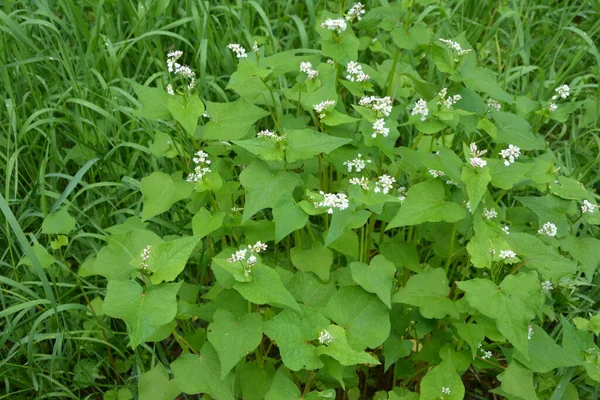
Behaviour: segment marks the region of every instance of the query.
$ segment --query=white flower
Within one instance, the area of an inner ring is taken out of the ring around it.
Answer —
[[[211,162],[208,158],[208,154],[201,150],[199,150],[192,159],[195,164],[194,171],[187,176],[186,181],[195,183],[202,179],[207,173],[211,172],[210,166]]]
[[[232,213],[233,212],[236,212],[243,211],[243,208],[241,207],[235,207],[235,206],[231,208]]]
[[[313,203],[316,208],[320,208],[323,207],[327,208],[327,213],[333,214],[334,208],[341,210],[348,209],[349,203],[346,194],[342,193],[335,194],[333,193],[325,193],[321,190],[320,193],[323,197],[323,200],[320,202],[315,202]]]
[[[500,111],[501,109],[501,104],[496,100],[492,98],[490,98],[487,100],[487,104],[490,109],[492,108],[496,110],[496,111]]]
[[[344,32],[347,28],[346,20],[342,19],[327,19],[326,21],[321,24],[321,28],[325,28],[329,30],[336,31],[334,32],[340,33]]]
[[[236,57],[240,59],[243,58],[247,58],[247,56],[245,48],[240,45],[236,43],[232,43],[227,45],[227,47],[233,51],[236,55]]]
[[[379,135],[386,137],[388,136],[390,129],[385,127],[385,122],[383,118],[381,118],[376,120],[373,124],[374,133],[370,137],[375,138]]]
[[[346,69],[348,74],[345,79],[352,82],[363,82],[369,80],[370,76],[364,73],[361,65],[354,61],[351,61],[347,64]]]
[[[182,65],[175,63],[175,69],[174,74],[183,76],[185,78],[194,78],[196,75],[194,71],[192,71],[190,67],[185,65]]]
[[[441,392],[444,394],[450,395],[451,393],[451,389],[446,387],[442,387]]]
[[[587,200],[584,200],[582,205],[581,208],[582,213],[593,213],[594,211],[598,206],[593,204]]]
[[[546,222],[538,231],[538,234],[543,235],[547,235],[552,237],[556,236],[557,232],[557,228],[556,225],[550,222]]]
[[[549,111],[553,111],[557,110],[558,107],[557,106],[555,103],[550,103],[548,106]]]
[[[510,227],[507,225],[503,225],[502,224],[501,229],[505,234],[510,234]]]
[[[346,21],[352,21],[356,18],[359,22],[365,13],[364,6],[362,3],[358,2],[353,5],[350,9],[345,17]]]
[[[334,106],[336,102],[332,100],[327,100],[313,106],[314,110],[318,113],[320,119],[324,118],[326,114],[325,113],[325,109],[329,107]]]
[[[454,186],[458,186],[461,185],[457,182],[451,179],[447,179],[445,183],[448,185]]]
[[[482,168],[486,166],[487,162],[481,158],[481,156],[487,153],[487,150],[478,150],[476,143],[471,143],[469,147],[470,149],[470,164],[474,167]]]
[[[423,99],[421,98],[416,102],[414,107],[411,112],[411,115],[421,115],[421,121],[425,121],[426,118],[429,113],[429,111],[427,106],[427,102]]]
[[[398,198],[400,201],[404,201],[406,198],[406,194],[407,190],[406,187],[402,186],[398,187]]]
[[[556,87],[555,92],[558,94],[554,96],[551,98],[554,100],[558,99],[557,98],[557,96],[563,98],[561,99],[565,99],[569,97],[570,91],[570,87],[566,84]]]
[[[487,220],[490,220],[496,218],[498,215],[494,207],[490,209],[484,208],[482,214]]]
[[[462,49],[461,45],[457,42],[447,39],[443,39],[441,38],[437,40],[439,40],[447,46],[453,49],[457,52],[457,54],[459,57],[464,55],[472,51],[472,49]],[[457,62],[458,58],[454,60]]]
[[[202,114],[202,117],[209,119],[211,118],[209,113],[206,111]]]
[[[257,41],[254,41],[252,48],[254,53],[258,52],[259,49]]]
[[[368,190],[369,189],[368,184],[369,184],[369,180],[365,177],[363,177],[357,178],[359,177],[354,177],[349,180],[349,183],[353,185],[357,185],[361,186],[364,190]]]
[[[516,257],[517,256],[515,252],[511,250],[501,250],[499,256],[501,259],[506,260],[513,261]]]
[[[510,164],[514,163],[517,158],[521,155],[520,148],[511,144],[508,145],[510,146],[506,149],[501,150],[500,154],[504,161],[505,166],[509,166]]]
[[[141,258],[142,260],[140,264],[140,267],[143,269],[147,269],[147,265],[146,263],[148,260],[150,255],[151,245],[147,245],[149,246],[146,246],[141,254]]]
[[[312,69],[312,65],[310,62],[306,61],[307,62],[301,62],[299,67],[300,71],[305,73],[308,75],[308,79],[312,79],[311,80],[315,78],[319,75],[319,71]]]
[[[361,106],[368,107],[377,113],[385,116],[389,116],[392,110],[392,99],[388,96],[382,98],[374,96],[364,96],[360,99],[359,104]]]
[[[170,73],[174,72],[175,68],[176,62],[183,54],[183,52],[179,50],[175,50],[177,51],[172,51],[167,54],[167,68]]]
[[[428,173],[431,175],[435,178],[442,176],[445,176],[445,173],[442,171],[430,169],[429,168]]]
[[[268,130],[264,130],[257,133],[257,137],[266,137],[273,138],[277,136],[277,135],[274,131]]]
[[[261,242],[262,241],[258,241],[253,245],[248,245],[248,248],[253,252],[259,253],[267,250],[267,245]]]
[[[482,350],[483,354],[481,357],[483,359],[491,359],[491,358],[493,355],[491,351],[486,351]]]
[[[541,283],[541,289],[544,291],[552,291],[553,289],[553,285],[552,285],[551,281],[547,280]]]
[[[368,159],[364,159],[362,158],[362,154],[359,153],[355,159],[346,161],[342,164],[346,166],[347,166],[349,174],[350,173],[351,173],[353,169],[357,172],[361,172],[362,170],[366,168],[366,164],[368,163],[372,163],[372,160]]]
[[[443,88],[439,94],[440,99],[437,104],[449,109],[450,108],[455,104],[462,99],[462,95],[457,95],[451,96],[446,98],[447,92],[447,88]]]
[[[247,262],[248,266],[251,267],[255,265],[258,261],[256,256],[252,254],[248,257]]]
[[[327,345],[331,343],[335,340],[333,336],[326,330],[321,330],[319,334],[318,340],[320,344],[325,345]]]
[[[171,84],[168,84],[166,89],[168,94],[173,95],[175,94],[173,88]]]
[[[531,325],[529,325],[528,328],[528,332],[527,334],[528,340],[531,340],[534,334],[533,326]]]
[[[232,263],[240,261],[244,261],[246,258],[247,251],[246,249],[242,249],[237,251],[228,258],[227,261],[230,263]]]
[[[470,201],[467,201],[465,205],[467,209],[471,214],[472,212],[472,210]]]
[[[385,194],[389,193],[389,191],[393,189],[393,184],[395,183],[396,179],[386,174],[383,175],[379,177],[374,190],[375,193],[383,192]]]
[[[482,168],[486,166],[487,164],[488,163],[484,160],[478,157],[474,157],[470,159],[470,164],[474,167],[478,168]]]

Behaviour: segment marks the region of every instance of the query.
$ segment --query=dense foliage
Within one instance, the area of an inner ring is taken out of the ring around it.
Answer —
[[[177,398],[252,399],[596,399],[600,394],[599,234],[598,177],[598,81],[600,55],[593,41],[600,27],[597,10],[566,1],[558,11],[551,1],[534,4],[409,0],[368,4],[248,2],[211,6],[208,2],[178,5],[169,1],[96,3],[78,7],[63,3],[6,4],[0,14],[2,24],[5,104],[0,135],[4,171],[0,208],[4,214],[0,291],[2,325],[0,373],[7,398],[82,398],[170,400]]]

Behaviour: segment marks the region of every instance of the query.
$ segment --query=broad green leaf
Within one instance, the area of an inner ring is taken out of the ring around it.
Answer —
[[[493,112],[492,115],[498,129],[496,141],[507,145],[512,144],[521,148],[521,150],[539,150],[544,149],[544,141],[535,135],[528,121],[518,115],[506,112]]]
[[[600,240],[593,237],[582,237],[568,236],[560,240],[561,248],[569,253],[573,258],[581,263],[584,271],[588,280],[591,281],[594,274],[600,264]]]
[[[291,261],[294,266],[301,271],[308,272],[312,272],[320,278],[324,282],[328,282],[330,277],[330,269],[333,262],[333,253],[319,242],[314,242],[310,250],[307,250],[297,247],[292,248],[290,252]]]
[[[491,268],[492,259],[492,255],[490,251],[490,247],[492,242],[490,237],[491,233],[488,227],[480,214],[473,215],[473,226],[475,233],[467,245],[467,250],[470,256],[471,263],[478,268]]]
[[[233,141],[234,144],[260,157],[266,161],[282,161],[284,158],[284,153],[280,143],[274,139],[269,137],[258,137],[248,140],[239,140]]]
[[[549,184],[550,190],[556,195],[564,199],[571,200],[578,200],[591,199],[591,197],[588,193],[583,184],[576,180],[568,177],[561,176],[557,178],[558,182]]]
[[[538,398],[535,391],[533,383],[533,375],[532,371],[526,368],[513,359],[508,365],[507,369],[497,377],[501,382],[501,389],[508,394],[524,400],[537,400]]]
[[[529,357],[527,334],[529,321],[533,318],[542,306],[544,299],[536,272],[522,272],[516,275],[508,275],[502,282],[499,287],[489,280],[479,278],[456,283],[459,288],[466,292],[465,296],[471,307],[475,308],[485,315],[496,320],[496,324],[499,330],[515,347],[521,353],[527,358]]]
[[[339,361],[341,365],[347,366],[359,364],[380,364],[377,360],[363,351],[357,351],[350,347],[347,342],[346,335],[344,328],[336,325],[328,325],[327,330],[333,338],[333,341],[327,345],[320,345],[317,349],[317,355],[327,355]]]
[[[304,368],[308,370],[321,368],[323,365],[322,361],[318,357],[316,344],[320,331],[328,327],[330,321],[320,313],[308,307],[303,306],[300,313],[289,309],[285,309],[274,317],[263,324],[265,334],[272,340],[276,341],[282,360],[286,367],[294,371],[298,371]]]
[[[268,112],[256,106],[241,97],[236,101],[224,103],[218,103],[206,102],[206,107],[210,117],[210,121],[206,124],[204,132],[204,139],[225,140],[237,140],[245,137],[253,124],[260,119],[268,115]]]
[[[442,45],[438,43],[434,43],[431,47],[431,54],[434,62],[440,72],[452,74],[455,72],[455,64],[453,52],[449,49]]]
[[[207,342],[202,348],[199,356],[194,354],[185,354],[181,356],[171,364],[171,369],[174,375],[178,388],[186,394],[190,394],[207,393],[216,400],[233,400],[235,374],[229,374],[224,380],[219,377],[220,365],[217,353],[211,344]]]
[[[107,245],[99,251],[94,262],[94,271],[110,280],[127,280],[131,275],[131,273],[140,269],[141,258],[141,254],[145,247],[149,245],[155,245],[162,243],[162,239],[152,232],[144,229],[135,229],[122,234],[114,234],[106,238]]]
[[[240,96],[255,104],[267,104],[272,106],[272,101],[270,97],[268,84],[263,80],[270,75],[271,71],[256,65],[255,61],[249,62],[240,62],[237,69],[231,76],[228,83],[227,88],[234,91]]]
[[[47,249],[39,243],[35,243],[35,244],[31,246],[32,250],[39,262],[42,268],[48,268],[57,261],[52,255],[48,253]],[[33,264],[30,258],[26,255],[20,260],[18,265],[27,265],[33,268]]]
[[[394,28],[390,33],[394,42],[398,47],[409,50],[414,50],[419,45],[428,43],[431,39],[431,34],[426,25],[420,23],[413,25],[408,32],[404,28],[398,27]]]
[[[192,252],[200,241],[200,238],[195,236],[181,238],[151,246],[150,255],[146,263],[148,269],[152,274],[150,278],[151,282],[156,285],[164,281],[172,281],[176,279],[179,274],[183,271]]]
[[[346,114],[333,109],[328,111],[327,112],[325,117],[320,120],[322,124],[329,126],[335,126],[350,123],[358,122],[361,119],[353,118]]]
[[[247,282],[238,282],[233,285],[233,288],[238,291],[241,295],[249,301],[255,304],[270,304],[279,307],[289,307],[295,310],[299,311],[299,307],[295,300],[282,283],[280,276],[274,270],[269,267],[259,263],[254,266],[252,270],[253,281]]]
[[[263,400],[270,389],[276,372],[274,368],[267,362],[262,368],[258,366],[256,362],[247,362],[241,366],[239,382],[241,387],[242,397],[245,400]]]
[[[298,272],[286,283],[286,287],[298,302],[306,306],[319,310],[323,309],[331,297],[336,291],[334,282],[324,283],[312,273],[306,272]]]
[[[232,289],[222,289],[214,298],[210,298],[210,302],[201,305],[198,311],[198,316],[204,320],[209,321],[213,320],[214,314],[217,310],[221,309],[226,310],[237,318],[247,314],[248,310],[248,301],[241,296],[238,292]],[[205,294],[204,299],[209,298]],[[212,288],[219,287],[219,285],[216,285]]]
[[[203,114],[205,109],[202,101],[195,95],[188,96],[185,100],[183,96],[176,95],[178,96],[168,96],[167,105],[169,110],[173,116],[181,125],[189,135],[193,136],[198,125],[198,118]]]
[[[334,150],[352,141],[352,139],[332,136],[309,129],[303,129],[301,130],[291,130],[286,132],[287,141],[288,145],[286,153],[286,158],[288,162],[294,162],[301,160],[309,159],[319,154],[323,153],[328,154]]]
[[[139,378],[138,385],[138,392],[139,400],[173,400],[181,393],[174,380],[169,380],[169,375],[164,366],[159,362],[154,368],[146,372]]]
[[[469,344],[473,358],[475,357],[479,348],[479,344],[483,341],[485,336],[485,332],[484,328],[479,325],[475,323],[471,323],[467,324],[460,322],[454,322],[453,324],[456,329],[459,336]]]
[[[311,62],[313,66],[317,66],[321,60],[320,56],[316,54],[306,54],[307,50],[305,49],[292,49],[294,50],[281,51],[267,57],[261,57],[259,61],[261,67],[271,70],[270,77],[277,77],[290,72],[299,70],[298,69],[300,62],[305,61]]]
[[[327,30],[323,32],[324,28],[317,27],[317,31],[321,34],[321,46],[324,56],[329,57],[341,64],[345,66],[348,62],[357,60],[358,56],[358,49],[360,45],[360,42],[351,29],[348,29],[342,33],[339,37],[335,37],[332,32]]]
[[[568,352],[556,343],[544,330],[533,324],[533,334],[531,338],[528,342],[529,356],[529,360],[524,357],[516,350],[515,359],[516,359],[534,372],[542,373],[546,373],[558,368],[568,367],[581,365],[582,361],[574,354]]]
[[[142,220],[145,220],[169,210],[174,203],[180,200],[188,198],[191,194],[193,190],[194,185],[181,179],[180,173],[175,173],[170,175],[157,171],[146,177],[141,180],[141,190],[144,200],[144,205],[142,213]]]
[[[385,362],[385,367],[384,371],[386,371],[397,361],[402,358],[407,357],[411,353],[414,343],[410,340],[405,339],[403,340],[393,334],[383,343],[383,354]]]
[[[471,209],[476,210],[480,202],[487,190],[487,186],[491,179],[489,168],[478,169],[478,171],[474,171],[472,168],[463,167],[461,176],[461,180],[465,183],[470,204]]]
[[[323,311],[323,314],[333,320],[340,326],[344,327],[349,345],[356,350],[363,350],[366,348],[375,348],[381,345],[388,337],[391,327],[389,317],[389,311],[376,295],[370,294],[358,286],[344,286],[339,289],[331,298]]]
[[[527,180],[525,175],[535,166],[530,163],[524,164],[526,163],[516,162],[507,166],[500,160],[487,160],[490,170],[491,180],[491,184],[496,187],[507,190],[511,189],[516,185]]]
[[[437,180],[429,180],[412,186],[408,191],[405,202],[401,207],[396,215],[388,225],[386,229],[404,226],[416,225],[425,222],[437,222],[442,221],[451,222],[455,222],[463,219],[466,215],[464,208],[453,202],[448,202],[444,200],[444,184]]]
[[[288,172],[271,172],[267,164],[259,160],[254,160],[249,166],[244,169],[240,175],[240,181],[245,190],[246,200],[243,213],[242,222],[246,221],[259,211],[265,208],[273,208],[282,198],[291,197],[294,189],[301,181],[296,174]]]
[[[145,289],[134,280],[126,281],[108,281],[106,299],[103,304],[103,312],[110,317],[123,319],[127,324],[132,347],[134,348],[153,334],[160,325],[165,325],[175,318],[177,310],[176,296],[182,283],[166,283],[151,286]]]
[[[376,255],[371,261],[369,265],[359,262],[354,262],[350,264],[353,280],[368,292],[376,294],[382,302],[391,309],[391,293],[394,282],[394,278],[396,271],[396,267],[382,255]]]
[[[141,109],[137,110],[134,115],[145,118],[156,120],[168,119],[171,116],[168,108],[168,100],[170,96],[166,91],[161,88],[152,88],[134,83],[133,87],[141,104]]]
[[[223,225],[223,221],[226,214],[223,212],[217,212],[211,215],[211,214],[207,209],[203,207],[196,213],[192,219],[192,228],[194,235],[200,239],[208,235],[218,229]]]
[[[260,314],[254,313],[245,315],[236,319],[232,314],[225,310],[217,310],[214,315],[214,319],[208,328],[208,340],[214,347],[219,357],[221,372],[221,379],[224,379],[227,375],[244,356],[253,351],[259,345],[262,340],[262,319]]]
[[[292,380],[282,373],[278,371],[275,375],[271,387],[269,391],[265,396],[265,400],[280,400],[284,399],[289,400],[301,400],[302,396],[301,392]]]
[[[568,235],[571,228],[570,223],[565,214],[576,213],[574,202],[561,199],[552,195],[547,195],[542,197],[515,197],[519,202],[532,211],[539,217],[539,225],[541,226],[547,222],[553,222],[557,227],[557,237],[563,237]]]
[[[76,223],[75,218],[71,217],[68,212],[68,207],[64,207],[60,209],[60,210],[53,214],[48,215],[44,220],[42,224],[42,233],[47,234],[68,234],[74,227]]]
[[[387,240],[380,244],[379,249],[380,253],[387,259],[391,261],[398,267],[404,267],[416,272],[420,272],[423,270],[420,266],[419,256],[416,247],[415,243],[406,243],[401,235],[397,235],[390,240]]]
[[[275,222],[275,241],[279,242],[289,234],[304,227],[308,221],[309,216],[292,197],[282,197],[274,206],[272,210],[274,222]]]
[[[458,80],[463,82],[467,88],[471,89],[478,92],[483,92],[489,95],[493,98],[499,101],[503,101],[509,103],[514,103],[513,96],[503,90],[499,84],[495,73],[491,70],[487,68],[477,67],[475,57],[471,55],[467,55],[464,61],[461,65],[458,74],[450,78],[453,80]]]
[[[124,221],[123,223],[106,228],[105,231],[111,234],[115,235],[120,234],[124,234],[130,231],[138,229],[143,230],[148,226],[148,222],[143,222],[139,217],[135,216],[136,217],[131,217]]]
[[[458,311],[455,304],[447,297],[450,291],[449,282],[443,269],[436,268],[411,276],[406,285],[393,295],[392,301],[398,303],[404,303],[419,307],[420,313],[426,318],[431,318],[440,319],[448,315],[454,318],[458,318]]]
[[[450,356],[438,365],[429,371],[423,378],[420,385],[421,391],[419,400],[438,400],[443,397],[446,400],[463,400],[465,393],[465,388],[458,374]],[[449,389],[449,393],[442,392],[442,388]]]
[[[345,232],[338,238],[330,244],[329,243],[328,247],[337,251],[347,256],[352,260],[357,260],[359,255],[359,243],[358,236],[355,232],[350,230]]]
[[[416,393],[412,392],[405,388],[399,387],[395,387],[392,391],[388,392],[388,399],[391,400],[419,400],[419,395]]]

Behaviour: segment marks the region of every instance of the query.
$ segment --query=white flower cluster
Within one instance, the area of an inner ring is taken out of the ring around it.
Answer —
[[[486,166],[487,162],[480,157],[487,153],[487,150],[482,150],[480,151],[475,143],[471,143],[469,148],[470,150],[470,164],[474,167],[482,168]]]
[[[194,158],[192,159],[195,164],[194,171],[188,175],[186,180],[189,182],[197,182],[203,178],[207,173],[211,172],[209,165],[212,163],[208,158],[208,154],[201,150],[196,153]]]
[[[461,185],[457,182],[451,179],[447,179],[445,183],[448,185],[454,186],[458,186]]]
[[[431,175],[435,178],[443,176],[445,176],[445,173],[443,171],[430,169],[429,168],[428,173]]]
[[[501,104],[496,100],[492,98],[489,98],[487,101],[487,106],[491,109],[495,109],[496,111],[500,111],[501,109]]]
[[[326,330],[325,329],[320,331],[318,339],[319,343],[323,345],[327,345],[331,343],[335,340],[333,336]]]
[[[390,129],[385,127],[385,123],[383,118],[381,118],[376,120],[373,124],[374,133],[370,137],[375,138],[379,135],[386,137],[388,136]]]
[[[493,355],[491,351],[487,351],[482,348],[483,344],[479,342],[478,346],[478,350],[479,350],[483,353],[481,357],[482,359],[486,360],[491,359],[491,358]]]
[[[406,198],[407,191],[406,187],[402,186],[401,186],[399,187],[398,188],[398,198],[400,201],[404,201]]]
[[[348,172],[351,173],[353,169],[357,172],[361,172],[362,170],[366,168],[366,164],[368,163],[372,163],[372,160],[368,159],[363,159],[361,153],[358,153],[357,158],[356,158],[352,160],[348,160],[343,163],[348,169]]]
[[[319,75],[319,71],[312,69],[312,66],[311,62],[305,61],[307,62],[301,62],[299,67],[300,71],[305,73],[308,75],[308,79],[309,79],[313,80],[315,78]]]
[[[345,16],[346,21],[350,21],[350,22],[356,19],[360,21],[365,13],[364,5],[362,3],[358,2],[359,3],[356,3],[351,7],[347,13],[346,18]]]
[[[336,31],[334,32],[340,33],[344,32],[347,28],[347,24],[345,19],[327,19],[325,22],[321,23],[321,28],[325,28],[329,30]]]
[[[254,41],[252,48],[253,52],[257,53],[259,49],[257,41]]]
[[[147,270],[147,263],[146,263],[148,260],[150,255],[151,245],[147,245],[149,246],[146,246],[141,254],[141,258],[142,260],[140,264],[140,267],[145,270],[146,268]]]
[[[467,201],[465,204],[465,206],[470,213],[472,213],[472,210],[470,201]]]
[[[321,190],[320,193],[323,197],[323,200],[319,202],[314,202],[313,204],[315,208],[319,208],[323,207],[327,208],[327,213],[332,215],[335,207],[340,210],[344,210],[348,208],[349,204],[346,194],[342,193],[325,193]]]
[[[329,107],[334,106],[336,102],[332,100],[327,100],[313,106],[314,110],[317,112],[320,119],[324,118],[326,114],[325,113],[325,109]]]
[[[249,276],[252,268],[258,261],[257,256],[256,258],[255,253],[260,253],[267,250],[267,245],[261,242],[262,241],[258,241],[253,245],[248,245],[248,249],[241,249],[237,251],[226,260],[230,263],[241,262],[245,261],[246,263],[243,267],[245,276]]]
[[[490,220],[496,218],[498,215],[494,207],[490,209],[484,207],[482,214],[485,219]]]
[[[499,256],[501,259],[506,260],[513,261],[516,259],[516,255],[517,256],[515,252],[511,250],[501,250]]]
[[[558,107],[557,104],[554,103],[550,103],[548,106],[549,111],[556,111]]]
[[[502,224],[501,229],[505,234],[509,235],[510,233],[510,226],[508,225],[503,225]]]
[[[584,200],[582,205],[581,208],[582,213],[593,213],[597,207],[600,207],[596,205],[595,205],[587,200]]]
[[[359,105],[370,108],[378,114],[382,114],[384,116],[389,116],[392,110],[392,99],[388,96],[384,97],[368,96],[364,96],[359,100]]]
[[[237,58],[239,59],[243,58],[247,58],[246,49],[239,44],[235,43],[231,43],[226,46],[230,49],[235,53]]]
[[[531,340],[534,334],[533,326],[531,325],[528,326],[528,331],[527,336],[528,340]]]
[[[346,67],[347,74],[345,79],[351,82],[364,82],[371,78],[370,76],[364,73],[361,65],[354,61],[350,61]]]
[[[439,40],[447,46],[453,49],[457,52],[457,54],[459,57],[464,55],[472,51],[472,49],[462,49],[461,45],[457,42],[453,41],[449,39],[443,39],[441,38],[437,40]],[[458,61],[458,58],[456,58],[455,61]]]
[[[451,392],[450,388],[444,387],[442,387],[441,392],[444,394],[450,395],[451,393]]]
[[[440,99],[437,104],[446,108],[449,109],[455,104],[462,99],[462,96],[457,94],[457,95],[445,97],[447,96],[447,88],[444,87],[440,92],[439,95]]]
[[[552,291],[553,289],[553,285],[552,285],[551,281],[547,280],[541,283],[541,289],[544,291]]]
[[[264,130],[257,133],[257,137],[262,138],[272,138],[276,140],[278,142],[282,141],[284,138],[283,136],[277,135],[274,131],[268,130]]]
[[[421,121],[425,121],[426,118],[429,113],[429,111],[427,106],[427,102],[423,99],[421,98],[416,102],[414,107],[411,112],[411,115],[421,115]]]
[[[559,99],[559,98],[563,99],[567,99],[569,97],[570,93],[570,89],[569,85],[565,84],[564,84],[554,89],[556,93],[556,94],[552,96],[552,100],[555,101]],[[548,104],[548,109],[551,111],[555,111],[558,107],[556,103],[552,102]]]
[[[557,229],[556,225],[550,222],[546,222],[538,231],[538,234],[543,235],[547,235],[551,237],[555,237],[557,233]]]
[[[177,51],[172,51],[167,54],[167,68],[168,72],[174,75],[178,75],[191,81],[188,84],[188,89],[191,90],[195,87],[195,79],[196,75],[194,71],[188,66],[178,63],[177,60],[183,56],[183,52],[179,50],[175,50]],[[170,95],[174,95],[175,93],[172,85],[168,83],[167,87],[167,91]]]
[[[384,174],[378,178],[374,191],[376,193],[383,192],[384,194],[388,194],[390,190],[394,189],[393,188],[393,184],[397,181],[394,177]]]
[[[516,159],[521,155],[520,148],[509,143],[509,147],[500,151],[500,155],[504,160],[504,165],[507,166],[515,162]]]
[[[362,187],[362,189],[367,190],[369,189],[369,179],[365,177],[359,177],[361,178],[356,177],[349,179],[349,183],[352,185],[358,185]]]

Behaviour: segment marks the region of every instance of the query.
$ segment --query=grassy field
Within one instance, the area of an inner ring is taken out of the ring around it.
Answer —
[[[141,180],[155,171],[188,170],[188,162],[178,158],[155,157],[155,133],[173,128],[173,122],[158,124],[133,114],[141,107],[133,84],[166,85],[165,61],[168,51],[183,50],[186,62],[197,73],[196,92],[204,102],[229,102],[239,96],[226,87],[239,62],[226,45],[237,42],[250,49],[255,40],[268,55],[291,49],[319,49],[320,36],[315,29],[324,10],[341,14],[353,4],[342,1],[188,1],[152,0],[128,1],[4,0],[0,5],[0,80],[4,101],[0,113],[0,269],[0,399],[66,398],[79,399],[135,399],[139,376],[157,363],[168,365],[181,350],[179,340],[170,339],[129,348],[125,324],[102,315],[101,300],[106,294],[107,281],[103,276],[81,273],[105,244],[106,229],[142,212]],[[478,64],[493,70],[502,89],[531,98],[549,98],[558,83],[568,83],[578,106],[562,122],[535,116],[528,118],[534,131],[543,135],[561,173],[583,183],[591,193],[600,189],[600,101],[598,83],[600,72],[600,2],[592,0],[480,1],[458,0],[404,0],[408,23],[421,22],[447,37],[463,36],[473,47]],[[568,302],[559,300],[554,312],[584,317],[597,313],[600,302],[597,274],[592,283],[574,289]],[[75,221],[66,245],[60,235],[42,233],[44,218],[66,206]],[[151,219],[153,230],[160,236],[182,234],[181,209]],[[389,373],[375,380],[361,375],[359,387],[366,399],[378,390],[391,390]],[[391,50],[360,52],[359,61],[375,66],[395,56]],[[582,398],[597,398],[599,391],[583,376],[571,380]],[[211,284],[209,273],[202,269],[195,278],[207,292]],[[388,5],[388,0],[365,2],[366,9]],[[489,398],[475,392],[466,382],[468,398]],[[433,81],[438,75],[430,69],[421,76]],[[556,325],[549,324],[548,332],[558,336]],[[587,234],[597,237],[598,229],[594,226]],[[414,386],[415,377],[405,380]]]

